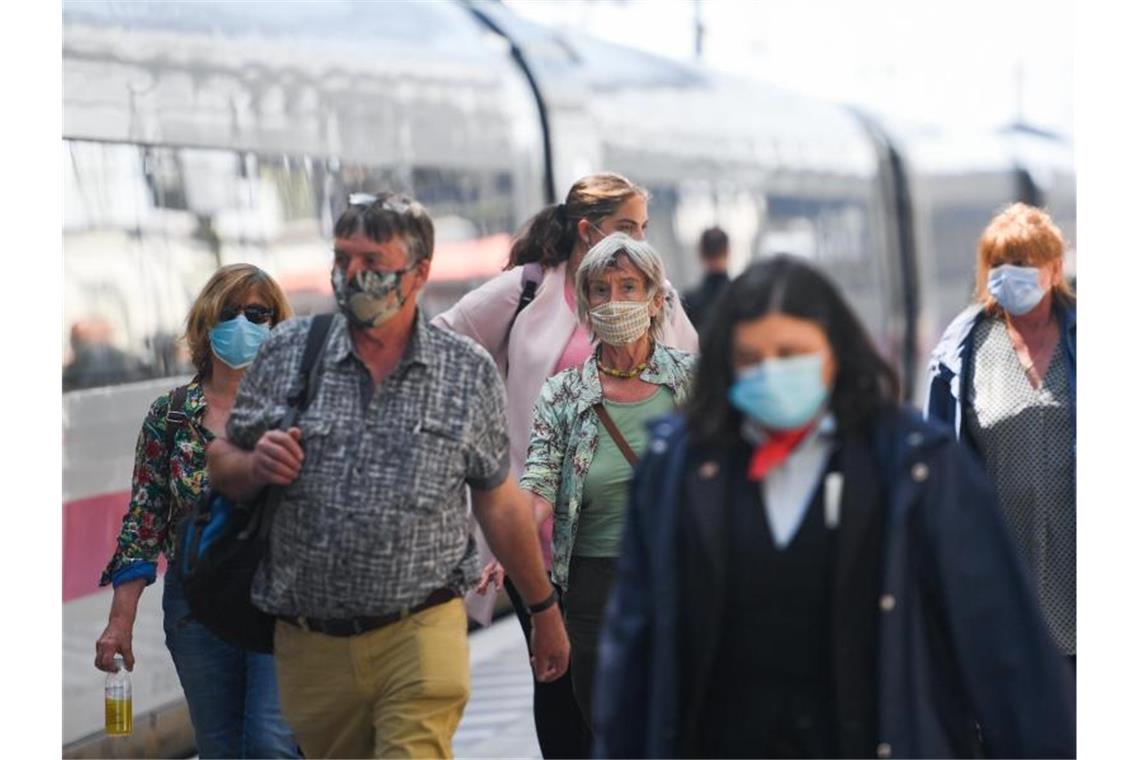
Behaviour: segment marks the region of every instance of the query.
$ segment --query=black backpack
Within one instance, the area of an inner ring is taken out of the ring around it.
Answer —
[[[201,500],[196,515],[183,521],[178,538],[178,560],[185,594],[193,617],[223,640],[250,651],[268,653],[273,651],[274,616],[255,608],[250,597],[254,574],[268,550],[269,534],[274,511],[281,500],[283,488],[267,486],[257,498],[247,503],[234,503],[218,492],[208,490]],[[311,401],[319,378],[320,363],[333,315],[324,314],[315,316],[309,328],[296,389],[290,394],[281,429],[289,429]]]

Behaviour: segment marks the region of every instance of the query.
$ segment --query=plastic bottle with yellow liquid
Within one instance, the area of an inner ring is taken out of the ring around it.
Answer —
[[[120,736],[131,735],[133,728],[132,694],[130,677],[121,655],[116,655],[114,659],[116,671],[107,674],[105,682],[105,733],[110,736]]]

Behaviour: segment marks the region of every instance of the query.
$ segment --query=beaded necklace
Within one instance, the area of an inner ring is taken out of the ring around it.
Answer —
[[[604,374],[613,377],[627,379],[639,376],[648,366],[648,356],[646,361],[640,363],[632,369],[627,371],[604,367],[601,360],[601,345],[600,343],[595,353],[595,359],[598,370]],[[649,356],[652,356],[654,348],[652,342],[650,345]]]

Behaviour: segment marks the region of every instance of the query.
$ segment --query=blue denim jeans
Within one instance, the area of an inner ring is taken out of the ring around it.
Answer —
[[[283,717],[279,700],[273,655],[251,653],[222,641],[200,623],[192,619],[177,570],[171,566],[167,571],[163,596],[164,626],[166,645],[172,656],[187,702],[196,737],[197,751],[201,758],[296,758],[300,756],[292,731]]]

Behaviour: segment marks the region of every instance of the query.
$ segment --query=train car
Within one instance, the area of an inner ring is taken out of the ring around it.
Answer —
[[[920,392],[926,353],[951,313],[965,303],[972,278],[973,242],[996,207],[1016,199],[1072,201],[1072,162],[1061,141],[1024,131],[992,137],[985,162],[945,150],[946,139],[911,133],[847,108],[527,22],[497,3],[219,2],[63,3],[64,330],[63,740],[65,756],[176,756],[194,749],[175,671],[161,639],[161,579],[143,595],[135,628],[135,736],[112,744],[102,738],[102,675],[92,667],[93,644],[106,623],[111,591],[97,586],[126,508],[135,437],[150,401],[189,376],[188,356],[176,340],[193,296],[218,264],[254,262],[279,279],[300,314],[330,308],[331,225],[351,192],[389,188],[410,193],[427,205],[437,225],[437,250],[422,306],[432,315],[504,267],[511,234],[539,207],[562,197],[577,176],[606,169],[622,172],[651,191],[649,240],[663,253],[671,280],[681,289],[699,279],[695,243],[703,227],[719,223],[731,236],[734,272],[756,258],[783,251],[815,259],[837,279],[914,395]],[[1066,216],[1061,225],[1075,242],[1075,230]]]

